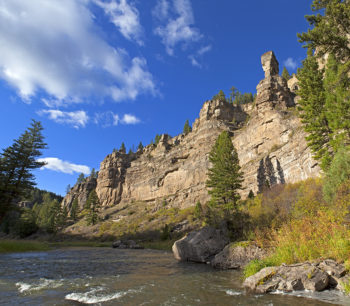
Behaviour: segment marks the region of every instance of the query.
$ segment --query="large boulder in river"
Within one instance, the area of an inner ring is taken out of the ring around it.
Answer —
[[[248,264],[251,260],[256,259],[261,259],[267,255],[266,251],[258,247],[256,244],[248,242],[242,242],[240,243],[232,243],[226,246],[220,253],[216,254],[214,258],[211,262],[211,264],[214,268],[221,269],[235,269],[243,267]]]
[[[205,227],[200,230],[191,232],[181,239],[175,242],[172,249],[174,255],[177,260],[186,261],[200,262],[204,263],[208,262],[228,244],[229,240],[225,231],[221,229],[216,229],[212,227]]]
[[[276,267],[268,267],[249,277],[245,280],[243,286],[250,290],[260,293],[266,293],[277,290],[287,292],[297,290],[322,291],[329,288],[334,288],[338,285],[338,289],[342,290],[341,286],[339,286],[346,272],[345,267],[332,260],[326,260],[316,263],[307,262],[291,265],[283,265]]]

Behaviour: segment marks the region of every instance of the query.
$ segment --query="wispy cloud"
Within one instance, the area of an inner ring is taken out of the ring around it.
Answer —
[[[82,110],[73,112],[66,112],[59,110],[54,110],[50,109],[52,110],[42,110],[38,111],[38,114],[42,116],[47,115],[49,119],[53,120],[57,123],[70,125],[77,129],[81,127],[85,127],[89,119],[89,117],[86,112]]]
[[[204,54],[208,53],[212,49],[212,45],[207,45],[202,47],[194,54],[189,55],[188,57],[190,60],[192,65],[199,68],[202,68],[202,64],[200,63],[200,59],[202,58]]]
[[[202,66],[198,61],[194,55],[189,55],[188,59],[189,58],[190,59],[192,66],[194,66],[199,68],[203,67]]]
[[[197,53],[199,54],[197,55],[202,55],[210,51],[211,51],[212,47],[212,45],[208,45],[206,46],[205,46],[199,49]]]
[[[135,99],[139,95],[144,93],[157,94],[156,86],[152,75],[148,70],[146,60],[140,56],[132,58],[126,51],[110,44],[103,35],[98,34],[102,31],[97,25],[93,14],[90,10],[92,0],[52,0],[48,1],[40,0],[13,0],[9,1],[0,1],[0,41],[7,42],[0,47],[0,77],[16,89],[23,100],[30,102],[32,97],[43,92],[48,95],[46,102],[55,101],[56,106],[61,104],[86,101],[86,98],[95,97],[99,99],[110,97],[116,101]],[[96,0],[103,7],[110,18],[126,38],[135,39],[140,43],[140,29],[137,10],[124,0],[117,1],[113,0],[108,3]]]
[[[118,125],[119,119],[119,115],[117,114],[115,114],[111,111],[108,111],[100,113],[95,113],[94,118],[94,123],[103,127],[104,128],[105,128]]]
[[[75,164],[71,163],[67,161],[64,161],[58,158],[52,157],[48,157],[44,158],[38,159],[39,162],[44,162],[47,164],[40,169],[47,169],[59,172],[70,174],[79,173],[83,173],[86,175],[90,174],[90,169],[88,166]]]
[[[284,61],[284,67],[285,65],[287,69],[288,68],[294,70],[297,68],[297,61],[295,60],[291,57],[288,57],[290,58],[286,58],[288,59]]]
[[[105,14],[109,16],[111,22],[117,27],[120,32],[126,39],[131,40],[135,40],[139,45],[143,45],[142,36],[143,30],[139,18],[139,12],[136,7],[129,3],[125,0],[111,0],[110,2],[106,2],[99,0],[93,0],[93,2],[104,10]]]
[[[168,16],[170,6],[168,0],[158,0],[158,1],[152,12],[152,14],[154,17],[160,21],[164,21]]]
[[[155,28],[154,33],[161,37],[162,42],[166,48],[166,52],[170,55],[174,55],[174,48],[180,43],[183,47],[190,43],[199,41],[203,36],[200,32],[194,25],[194,18],[191,3],[189,0],[173,0],[172,4],[173,10],[169,10],[170,4],[168,0],[158,0],[157,4],[153,11],[153,15],[160,21],[161,25]]]

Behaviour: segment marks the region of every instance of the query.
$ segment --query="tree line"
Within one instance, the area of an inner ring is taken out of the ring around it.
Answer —
[[[256,98],[256,94],[250,93],[241,93],[236,87],[232,86],[230,90],[229,97],[227,98],[223,90],[220,90],[217,94],[213,96],[212,100],[217,100],[229,103],[235,105],[240,105],[254,102],[255,98]]]

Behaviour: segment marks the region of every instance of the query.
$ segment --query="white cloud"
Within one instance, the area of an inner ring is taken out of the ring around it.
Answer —
[[[169,11],[169,2],[166,0],[159,0],[153,12],[154,16],[161,20],[163,24],[157,27],[154,31],[156,35],[160,36],[168,54],[173,56],[175,47],[178,43],[185,47],[188,43],[199,41],[203,36],[197,28],[193,27],[194,21],[193,13],[191,3],[189,0],[173,0],[173,6],[174,16],[170,16]]]
[[[170,6],[168,0],[158,0],[158,1],[155,7],[152,12],[152,15],[159,20],[162,21],[166,19],[168,17],[169,7]]]
[[[81,111],[69,112],[64,112],[60,110],[42,110],[37,113],[42,116],[44,115],[48,115],[48,118],[56,122],[57,123],[70,125],[77,129],[81,127],[85,127],[89,119],[89,117],[85,111],[79,110]]]
[[[118,114],[115,114],[111,111],[107,111],[105,112],[99,113],[95,113],[94,118],[94,123],[100,125],[104,128],[118,125],[119,119],[119,118]]]
[[[101,99],[109,96],[116,101],[132,99],[143,93],[150,93],[154,96],[157,92],[152,74],[148,71],[145,59],[140,57],[129,58],[128,54],[119,48],[111,46],[101,35],[93,14],[88,8],[92,0],[29,0],[2,0],[0,4],[0,77],[13,86],[24,100],[29,102],[32,97],[43,92],[48,94],[46,101],[55,101],[54,106],[63,104],[81,102],[88,97],[94,97]],[[115,3],[119,4],[116,9],[111,8],[109,15],[116,14],[120,31],[127,37],[138,39],[139,32],[136,20],[136,10],[127,5],[126,1],[117,2],[113,0],[110,4]]]
[[[202,47],[194,54],[189,55],[188,57],[190,60],[192,65],[199,68],[202,68],[202,65],[200,64],[200,60],[203,56],[205,53],[209,52],[212,48],[211,44],[206,46]]]
[[[143,45],[143,42],[141,38],[143,30],[139,19],[139,12],[136,7],[129,3],[125,0],[112,0],[107,3],[103,1],[99,0],[93,0],[95,4],[102,8],[104,10],[105,14],[109,16],[111,22],[118,28],[121,33],[126,39],[130,40],[134,39],[139,45]]]
[[[201,68],[202,66],[195,57],[194,55],[189,55],[189,60],[190,58],[191,63],[193,66]]]
[[[126,124],[135,124],[140,123],[140,118],[139,120],[136,116],[129,114],[125,114],[120,121],[121,123]]]
[[[89,175],[90,173],[90,169],[88,166],[75,164],[71,163],[67,161],[64,161],[58,158],[52,157],[48,157],[44,158],[38,159],[39,162],[44,162],[47,164],[40,169],[47,169],[52,170],[57,172],[61,172],[69,174],[80,173],[84,173],[85,175]]]
[[[202,55],[210,51],[211,51],[212,47],[211,45],[206,45],[208,46],[205,46],[199,49],[197,53],[199,54],[197,55]]]
[[[289,57],[290,58],[286,58],[288,59],[284,61],[284,64],[286,67],[287,68],[294,70],[296,69],[297,65],[296,59],[295,61],[293,58]]]

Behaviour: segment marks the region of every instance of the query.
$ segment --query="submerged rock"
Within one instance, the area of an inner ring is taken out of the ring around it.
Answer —
[[[175,242],[172,249],[174,255],[177,260],[186,261],[200,262],[204,263],[208,262],[226,246],[230,242],[225,231],[220,229],[216,229],[212,227],[205,227],[200,230],[191,232],[181,239]]]
[[[138,244],[133,240],[128,240],[124,241],[120,240],[116,240],[112,245],[113,248],[126,249],[143,249],[143,247]]]
[[[292,265],[283,265],[275,267],[268,267],[249,277],[244,281],[243,286],[248,289],[260,293],[266,293],[277,290],[288,292],[298,290],[323,291],[322,290],[336,288],[342,290],[341,279],[344,278],[346,271],[344,266],[335,262],[334,260],[325,260],[317,263],[306,262]]]
[[[260,248],[256,244],[251,244],[250,245],[248,241],[245,246],[244,242],[239,245],[232,243],[226,246],[221,252],[217,254],[211,262],[211,264],[214,268],[221,269],[235,269],[243,267],[248,264],[250,260],[257,259],[261,259],[266,255],[266,251]]]

